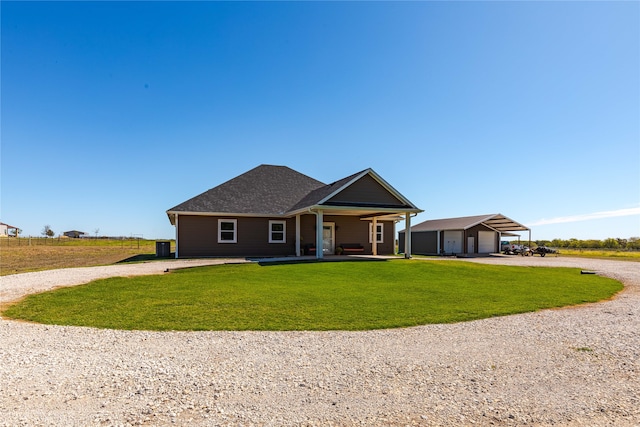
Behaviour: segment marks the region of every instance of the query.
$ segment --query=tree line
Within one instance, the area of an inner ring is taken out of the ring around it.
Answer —
[[[536,240],[535,243],[539,246],[545,246],[557,248],[580,249],[601,249],[624,250],[640,250],[640,237],[632,237],[628,239],[616,238],[609,238],[602,240],[588,239],[590,240],[581,240],[573,238],[566,240],[562,239],[544,240]]]

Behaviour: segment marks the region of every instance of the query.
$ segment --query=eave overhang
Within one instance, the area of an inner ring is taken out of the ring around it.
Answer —
[[[179,211],[166,211],[167,214],[172,225],[175,225],[175,221],[176,215],[181,216],[181,215],[190,216],[202,216],[225,217],[250,217],[275,218],[286,218],[292,216],[288,214],[266,213],[244,213],[222,212],[201,212]]]
[[[314,213],[322,210],[324,215],[353,216],[357,216],[364,219],[369,218],[382,218],[395,219],[399,214],[413,213],[417,214],[425,211],[420,209],[408,207],[390,207],[368,206],[356,206],[315,205],[305,208],[279,214],[271,213],[243,213],[221,212],[201,212],[179,211],[166,211],[171,224],[175,226],[175,221],[176,215],[224,217],[251,217],[274,218],[290,218],[298,215]]]

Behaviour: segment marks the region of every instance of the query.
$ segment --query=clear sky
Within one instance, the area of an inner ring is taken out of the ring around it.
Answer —
[[[501,213],[532,228],[532,239],[597,239],[640,236],[640,2],[614,2],[148,2],[1,2],[1,221],[22,228],[25,235],[39,236],[45,224],[58,233],[73,229],[102,235],[168,238],[175,236],[165,210],[261,164],[284,165],[328,183],[370,167],[424,211],[412,223],[435,218]]]

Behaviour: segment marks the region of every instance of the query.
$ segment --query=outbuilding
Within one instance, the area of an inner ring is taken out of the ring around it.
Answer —
[[[500,241],[503,236],[513,236],[512,231],[529,231],[529,239],[531,239],[529,228],[501,214],[484,215],[428,220],[411,227],[411,245],[413,254],[432,255],[446,255],[485,254],[500,252]],[[399,234],[399,248],[403,248],[407,230],[401,230]]]

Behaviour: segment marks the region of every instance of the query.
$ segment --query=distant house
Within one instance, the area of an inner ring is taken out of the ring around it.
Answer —
[[[317,258],[338,253],[390,254],[394,252],[396,221],[403,219],[410,225],[410,215],[423,212],[370,168],[329,184],[323,183],[284,166],[261,165],[170,209],[166,212],[176,231],[176,257],[243,256],[285,256],[311,254]]]
[[[410,227],[412,254],[436,255],[441,254],[486,254],[500,251],[500,241],[502,236],[514,236],[513,231],[529,231],[529,241],[531,229],[501,214],[484,215],[428,220]],[[406,235],[406,230],[401,230],[399,234],[399,247],[402,248]]]
[[[73,238],[79,238],[83,237],[88,234],[87,233],[75,230],[70,230],[72,231],[66,231],[62,234],[66,237]]]
[[[18,227],[14,226],[4,223],[0,222],[0,236],[16,236],[19,229]],[[14,230],[11,233],[10,230]]]

